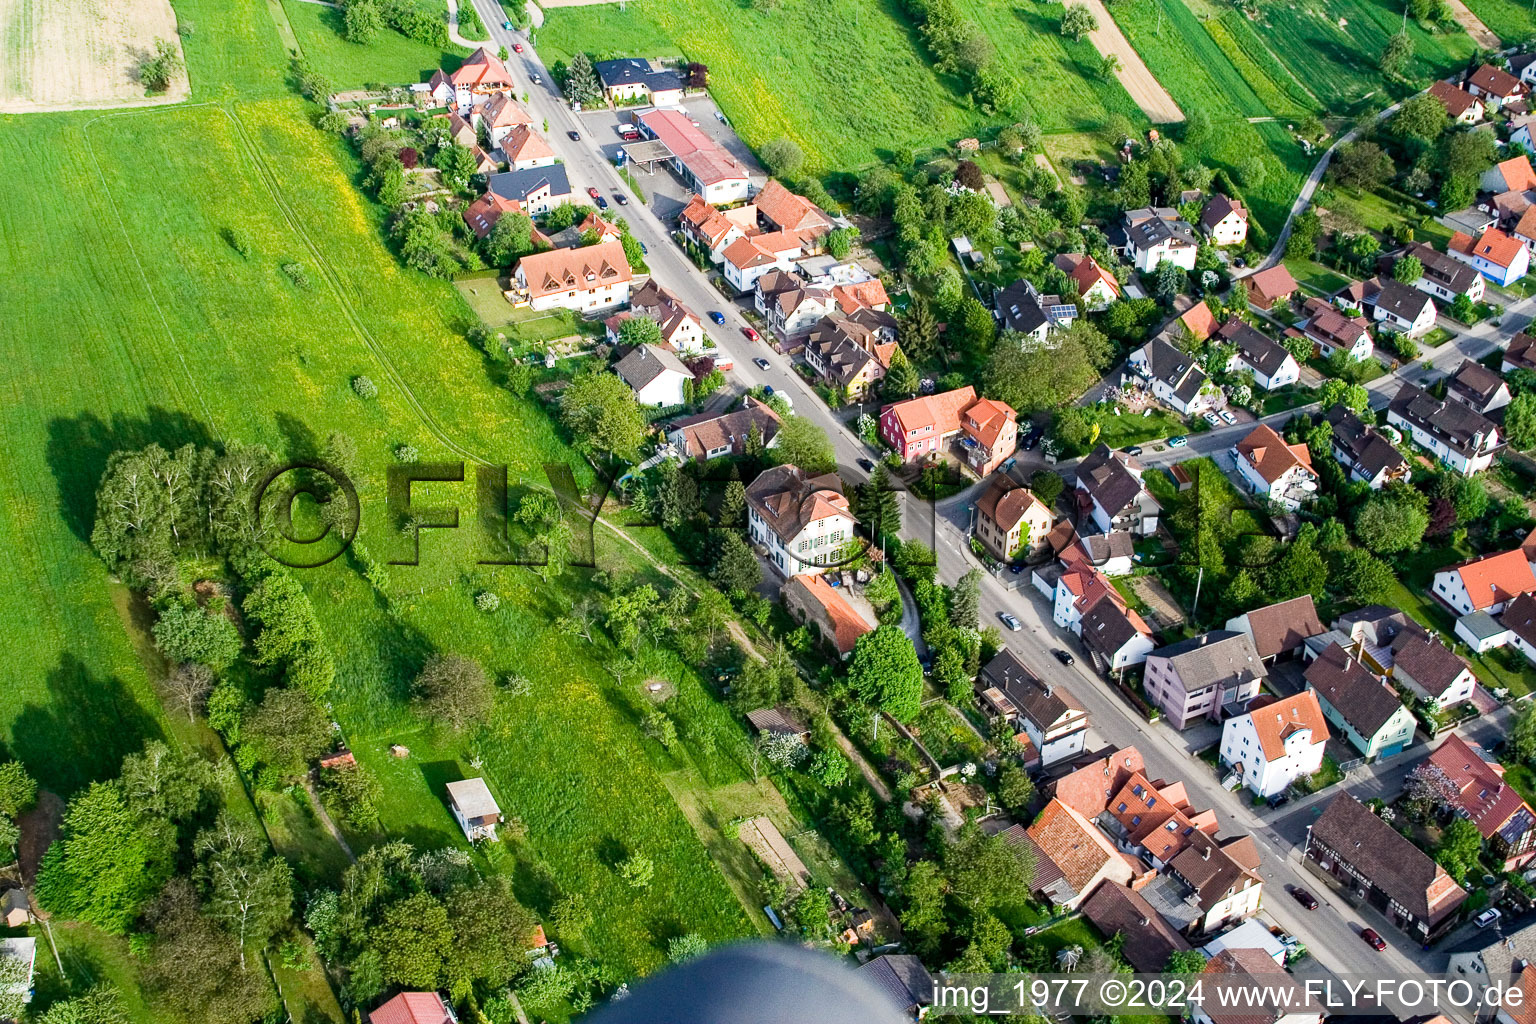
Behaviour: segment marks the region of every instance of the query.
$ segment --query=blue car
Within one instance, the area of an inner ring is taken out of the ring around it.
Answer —
[[[710,311],[708,315],[713,322],[718,325],[723,325],[726,319],[723,313],[719,311]]]
[[[1189,439],[1184,435],[1177,435],[1167,439],[1167,443],[1168,447],[1173,448],[1181,447],[1187,445]]]

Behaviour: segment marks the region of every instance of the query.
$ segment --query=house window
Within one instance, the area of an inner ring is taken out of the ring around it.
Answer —
[[[1117,807],[1117,813],[1122,813],[1127,810],[1127,804],[1124,802],[1120,802]]]
[[[1141,819],[1141,815],[1137,815],[1132,817],[1132,826],[1139,826]]]

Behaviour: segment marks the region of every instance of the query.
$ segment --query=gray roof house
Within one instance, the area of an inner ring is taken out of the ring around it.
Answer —
[[[1259,693],[1266,669],[1251,636],[1235,630],[1214,630],[1153,651],[1147,658],[1144,674],[1144,686],[1148,699],[1161,708],[1175,728],[1182,729],[1201,717],[1209,717],[1217,721],[1231,714],[1241,713],[1251,699]]]
[[[858,969],[859,975],[888,997],[901,1012],[913,1020],[918,1019],[933,1002],[934,979],[917,956],[908,954],[886,954],[874,958]]]
[[[1132,457],[1100,444],[1092,453],[1081,461],[1077,467],[1076,488],[1080,502],[1101,532],[1108,533],[1124,529],[1138,536],[1147,536],[1156,532],[1161,506],[1143,485],[1141,464]]]
[[[1348,471],[1351,479],[1368,484],[1373,489],[1380,489],[1388,483],[1407,478],[1412,471],[1407,458],[1388,440],[1372,426],[1366,424],[1353,412],[1341,404],[1336,404],[1324,414],[1332,430],[1332,452],[1341,465]]]
[[[1450,468],[1469,476],[1488,468],[1503,443],[1496,425],[1482,414],[1458,401],[1440,401],[1418,386],[1405,381],[1387,408],[1387,423],[1410,435],[1414,443],[1429,452]]]
[[[685,382],[693,379],[693,374],[670,349],[652,345],[640,345],[614,365],[614,372],[631,387],[641,405],[660,407],[682,405],[686,399],[684,388]]]
[[[541,191],[547,187],[549,196],[553,198],[569,196],[572,191],[564,164],[554,164],[548,166],[508,171],[491,175],[487,181],[488,190],[504,199],[508,199],[532,205]]]
[[[1155,398],[1179,412],[1188,415],[1201,411],[1214,403],[1214,396],[1203,395],[1202,391],[1209,377],[1192,357],[1159,337],[1131,353],[1127,364],[1147,382]]]
[[[1485,416],[1509,404],[1512,398],[1510,390],[1501,374],[1471,359],[1466,359],[1447,382],[1447,398],[1466,406]]]

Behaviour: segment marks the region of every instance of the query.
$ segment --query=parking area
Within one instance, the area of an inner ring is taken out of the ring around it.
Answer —
[[[701,130],[747,167],[755,188],[760,188],[768,177],[752,153],[731,127],[719,116],[719,108],[708,95],[684,99],[682,107]],[[653,172],[641,166],[632,166],[628,170],[645,194],[649,206],[664,223],[674,219],[690,199],[690,193],[684,184],[664,166],[658,164]],[[651,108],[645,106],[630,106],[614,109],[605,107],[581,112],[579,116],[584,131],[611,164],[615,161],[624,142],[619,133],[620,126],[632,124],[635,114]]]

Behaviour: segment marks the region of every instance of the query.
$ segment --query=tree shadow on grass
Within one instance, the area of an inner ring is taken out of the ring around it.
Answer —
[[[73,417],[52,419],[47,426],[46,458],[57,483],[61,513],[71,530],[82,542],[89,543],[95,516],[95,496],[110,455],[115,451],[158,443],[169,451],[188,443],[206,446],[215,445],[214,436],[207,424],[182,412],[154,406],[142,418],[115,414],[109,422],[92,411]]]
[[[11,749],[43,787],[67,798],[89,783],[116,776],[124,755],[139,751],[148,739],[165,739],[160,724],[137,700],[118,676],[100,677],[73,655],[66,653],[45,678],[49,696],[47,706],[31,702],[24,706],[12,729]]]

